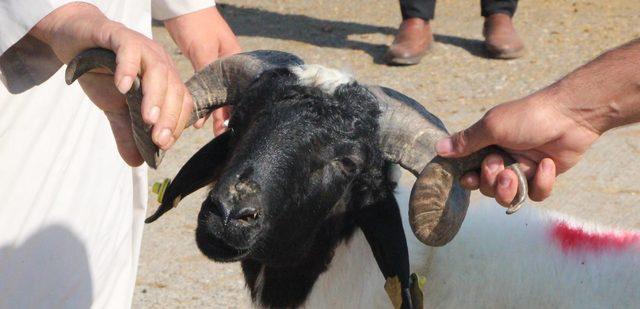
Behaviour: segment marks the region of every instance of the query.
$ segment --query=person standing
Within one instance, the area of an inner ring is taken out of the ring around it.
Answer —
[[[147,171],[133,141],[127,107],[122,94],[128,91],[137,75],[141,76],[145,96],[142,109],[143,119],[153,126],[153,140],[162,149],[170,148],[182,131],[192,109],[192,100],[170,57],[160,45],[150,39],[152,17],[162,20],[174,40],[197,70],[223,55],[238,52],[240,48],[233,34],[211,0],[95,0],[82,2],[63,0],[4,0],[0,6],[0,79],[5,87],[0,86],[0,226],[0,308],[126,308],[131,307],[147,200]],[[115,76],[97,72],[85,75],[74,85],[66,86],[62,65],[84,50],[96,47],[111,49],[118,55]]]
[[[393,42],[384,56],[385,62],[391,65],[414,65],[419,63],[431,46],[433,38],[430,22],[434,17],[436,0],[400,0],[401,11],[403,20]],[[481,14],[485,19],[483,30],[483,34],[485,38],[485,46],[490,57],[500,59],[514,59],[522,56],[524,52],[524,46],[515,29],[512,20],[517,7],[517,0],[481,0]]]

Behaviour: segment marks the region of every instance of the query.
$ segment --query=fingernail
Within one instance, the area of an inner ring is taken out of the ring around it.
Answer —
[[[552,172],[552,166],[549,161],[545,160],[544,159],[541,163],[541,167],[543,172],[546,174],[551,174]]]
[[[169,142],[165,147],[167,149],[173,146],[176,140],[173,136],[171,136]]]
[[[149,119],[151,122],[151,124],[155,124],[158,121],[160,112],[160,108],[156,106],[153,106],[149,112]]]
[[[436,152],[440,155],[446,155],[452,153],[453,149],[453,143],[451,138],[444,138],[440,140],[439,140],[436,145]]]
[[[499,158],[491,156],[487,160],[487,167],[489,171],[493,173],[497,171],[499,171],[498,170],[502,164],[502,162]]]
[[[511,182],[511,179],[508,177],[503,177],[499,179],[499,186],[502,188],[508,188]]]
[[[157,140],[158,144],[159,144],[164,147],[168,146],[169,142],[170,143],[172,136],[171,130],[167,129],[163,129],[158,135]]]
[[[125,94],[128,92],[131,87],[133,83],[133,79],[129,76],[124,76],[119,82],[117,85],[117,89],[118,89],[120,93]]]

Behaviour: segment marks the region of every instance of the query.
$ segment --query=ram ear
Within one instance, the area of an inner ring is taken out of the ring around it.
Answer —
[[[177,206],[181,199],[201,188],[213,182],[224,166],[229,150],[229,144],[231,133],[227,131],[208,143],[192,156],[180,170],[174,179],[165,190],[161,204],[154,214],[145,220],[145,223],[152,223],[165,213]]]

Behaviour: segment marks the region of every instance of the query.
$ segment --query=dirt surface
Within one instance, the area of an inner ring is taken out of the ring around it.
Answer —
[[[604,51],[640,36],[640,1],[615,0],[605,1],[522,1],[515,19],[517,27],[527,46],[527,56],[517,60],[503,61],[487,59],[483,49],[478,1],[460,0],[441,1],[437,8],[434,24],[436,44],[420,65],[409,67],[390,67],[380,64],[380,60],[400,21],[398,1],[332,0],[310,1],[277,0],[273,1],[252,1],[244,0],[217,4],[238,36],[244,50],[275,49],[295,53],[309,63],[316,63],[349,71],[363,82],[384,85],[398,90],[416,99],[441,118],[451,130],[459,130],[472,123],[493,105],[523,96],[552,82]],[[180,207],[146,228],[133,307],[140,308],[245,308],[250,305],[238,264],[211,263],[197,251],[194,240],[197,213],[205,192],[201,190],[184,200]],[[551,208],[586,219],[624,227],[640,228],[640,183],[639,179],[640,126],[635,125],[609,132],[599,140],[574,169],[559,178],[552,198],[532,206]],[[150,172],[150,183],[175,175],[179,168],[197,149],[211,138],[211,127],[201,130],[189,130],[168,155],[160,170]],[[191,75],[191,66],[180,54],[163,28],[155,25],[154,34],[174,56],[185,79]],[[150,212],[158,206],[152,194],[149,206]]]

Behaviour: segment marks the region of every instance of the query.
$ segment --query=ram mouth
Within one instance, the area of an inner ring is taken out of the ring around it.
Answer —
[[[201,252],[209,258],[217,262],[231,262],[240,261],[249,254],[250,250],[247,248],[236,248],[229,245],[223,241],[223,240],[205,232],[202,228],[198,227],[196,231],[196,243]]]

